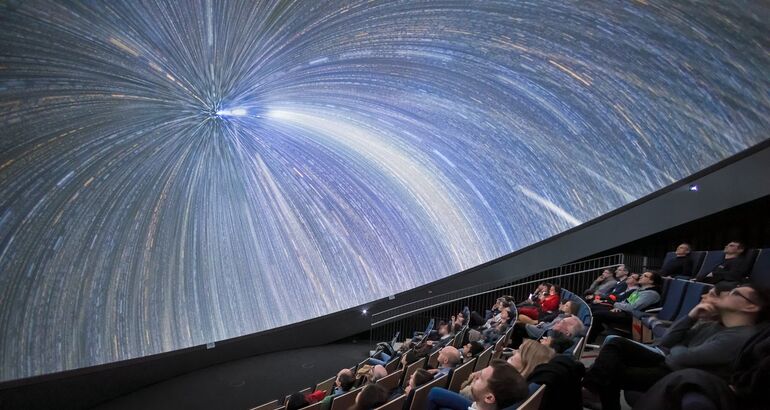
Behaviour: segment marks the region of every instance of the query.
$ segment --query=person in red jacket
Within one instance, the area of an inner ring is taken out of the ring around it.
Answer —
[[[541,314],[554,312],[558,309],[560,301],[560,287],[557,285],[549,284],[549,290],[548,294],[540,298],[536,307],[522,307],[518,309],[518,321],[527,324],[537,324],[539,320],[538,320]]]

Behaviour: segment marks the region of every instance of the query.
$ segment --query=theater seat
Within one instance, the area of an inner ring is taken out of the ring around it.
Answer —
[[[700,268],[695,276],[696,280],[701,281],[706,275],[714,270],[719,264],[723,262],[724,258],[724,250],[715,250],[713,251],[708,251]]]
[[[713,287],[713,285],[697,282],[693,282],[688,285],[682,299],[681,304],[676,315],[671,321],[675,321],[687,314],[693,308],[700,302],[701,296]],[[663,336],[671,323],[671,322],[657,321],[651,321],[649,328],[652,332],[653,337],[656,338]]]
[[[670,283],[664,300],[663,301],[661,310],[655,314],[646,314],[641,317],[642,324],[649,328],[654,328],[653,323],[658,322],[669,322],[673,321],[680,309],[689,282],[683,280],[673,279]]]
[[[760,287],[766,288],[770,288],[770,248],[763,248],[765,249],[760,249],[750,274],[749,280]]]

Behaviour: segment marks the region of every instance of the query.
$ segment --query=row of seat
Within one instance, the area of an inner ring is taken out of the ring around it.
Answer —
[[[684,316],[701,301],[701,296],[711,289],[714,285],[697,282],[692,282],[681,279],[667,279],[664,285],[661,307],[636,314],[632,325],[632,332],[634,340],[650,343],[655,338],[663,336],[670,324]]]
[[[770,248],[765,248],[761,249],[750,249],[745,251],[747,267],[749,272],[749,277],[753,282],[762,287],[770,287]],[[699,278],[703,278],[723,262],[725,254],[723,250],[714,250],[710,251],[692,251],[689,256],[692,262],[692,272],[690,276],[686,275],[678,277],[682,279]],[[668,252],[664,258],[663,265],[676,258],[675,252]]]
[[[501,357],[505,346],[509,343],[512,332],[512,326],[496,343],[483,351],[479,356],[464,363],[445,376],[437,378],[415,390],[409,408],[413,410],[424,409],[430,389],[440,387],[459,392],[461,385],[474,372],[482,370],[493,359]],[[398,387],[406,388],[413,373],[422,368],[435,368],[438,363],[439,350],[399,370],[400,358],[394,358],[384,366],[388,375],[376,382],[388,391],[392,391]],[[592,318],[590,308],[583,299],[566,290],[562,289],[561,297],[563,301],[570,300],[580,305],[579,314],[586,327],[590,327]],[[330,410],[345,410],[354,404],[356,396],[361,389],[360,387],[334,397],[331,402]],[[541,385],[523,404],[506,410],[537,409],[546,387]],[[299,392],[305,394],[320,390],[328,395],[333,390],[336,377],[330,378]],[[408,397],[402,394],[379,407],[378,410],[401,410]],[[585,345],[585,338],[581,336],[567,352],[579,360]],[[467,338],[468,328],[466,325],[448,344],[460,349]],[[283,410],[288,399],[288,395],[282,404],[276,400],[256,407],[251,410]],[[318,402],[305,407],[301,410],[318,410],[322,405]],[[367,359],[350,369],[354,372],[367,363]]]

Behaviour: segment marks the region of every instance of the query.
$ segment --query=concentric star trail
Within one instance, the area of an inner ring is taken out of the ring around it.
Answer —
[[[324,315],[419,286],[511,252],[592,219],[672,183],[768,138],[770,119],[770,15],[767,2],[699,2],[388,1],[150,1],[0,2],[0,342],[0,381],[144,356],[238,336]]]

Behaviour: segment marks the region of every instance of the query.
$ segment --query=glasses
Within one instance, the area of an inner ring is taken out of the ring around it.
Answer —
[[[732,289],[729,293],[731,295],[735,295],[739,296],[749,302],[755,305],[759,305],[757,304],[759,303],[755,302],[746,296],[737,291],[737,287],[736,289]]]

